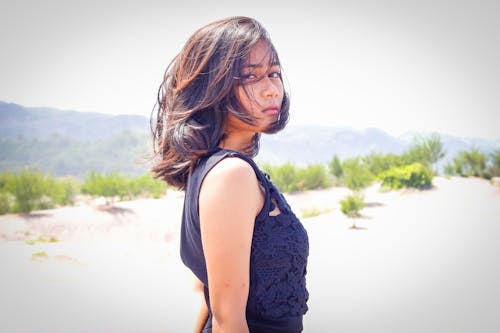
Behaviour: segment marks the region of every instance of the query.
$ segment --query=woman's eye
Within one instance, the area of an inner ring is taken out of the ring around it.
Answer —
[[[281,78],[281,73],[279,72],[273,72],[269,74],[269,77],[274,78]]]
[[[281,79],[281,72],[279,71],[273,71],[275,72],[270,72],[266,74],[260,75],[255,74],[257,73],[248,73],[240,75],[239,79],[244,83],[248,84],[249,83],[255,83],[261,80],[262,79],[266,76],[270,78],[274,78]]]
[[[259,79],[259,78],[256,74],[250,73],[246,74],[241,74],[239,78],[241,83],[246,84],[250,84],[258,81]]]

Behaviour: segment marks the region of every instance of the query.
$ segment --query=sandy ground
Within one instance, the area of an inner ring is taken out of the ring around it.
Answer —
[[[313,208],[327,212],[319,216],[302,220],[310,237],[310,252],[307,281],[310,294],[309,311],[304,319],[305,333],[326,332],[500,332],[500,187],[480,179],[436,178],[433,189],[424,191],[394,191],[381,193],[376,185],[365,190],[367,205],[357,223],[361,230],[348,229],[353,223],[339,211],[338,201],[349,192],[342,187],[287,196],[297,215]],[[0,217],[0,332],[40,333],[75,332],[90,333],[139,332],[190,332],[200,298],[191,291],[192,275],[180,262],[178,255],[179,222],[183,198],[180,193],[171,192],[165,198],[118,203],[110,208],[88,205],[36,212],[29,215],[8,215]],[[58,242],[47,242],[51,237],[55,237]]]

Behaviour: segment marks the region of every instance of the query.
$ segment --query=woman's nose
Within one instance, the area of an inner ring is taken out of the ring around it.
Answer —
[[[261,80],[262,84],[262,92],[264,96],[265,97],[270,98],[274,98],[279,95],[280,91],[280,84],[277,83],[279,82],[273,82],[276,81],[280,81],[266,76]]]

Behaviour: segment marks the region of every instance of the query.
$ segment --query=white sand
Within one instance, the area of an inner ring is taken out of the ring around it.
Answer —
[[[435,189],[424,191],[404,191],[380,193],[376,185],[366,190],[367,206],[357,224],[362,230],[348,229],[352,222],[339,211],[338,200],[348,193],[346,189],[336,188],[287,196],[297,215],[306,209],[331,209],[327,214],[302,220],[310,236],[310,254],[308,270],[309,311],[305,318],[305,332],[500,332],[500,188],[480,179],[435,178]],[[199,300],[191,290],[192,280],[191,274],[178,259],[178,241],[182,196],[172,191],[166,198],[118,203],[113,210],[104,210],[88,205],[37,212],[29,216],[9,215],[0,217],[0,332],[95,332],[190,332]],[[29,246],[24,240],[36,240],[40,236],[47,238],[54,236],[61,241],[55,243],[39,242]],[[42,251],[47,255],[34,260],[32,254]]]

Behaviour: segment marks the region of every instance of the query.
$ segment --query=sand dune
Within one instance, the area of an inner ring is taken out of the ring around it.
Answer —
[[[308,269],[309,311],[305,318],[305,332],[500,332],[500,244],[500,188],[482,179],[436,178],[433,189],[425,191],[395,191],[380,193],[376,185],[364,191],[368,205],[356,225],[365,229],[355,230],[348,229],[352,222],[340,212],[338,201],[349,192],[343,188],[313,191],[287,196],[297,215],[313,208],[329,212],[303,221],[310,238],[310,256]],[[110,208],[86,205],[36,212],[29,215],[8,215],[0,217],[0,259],[3,267],[0,276],[0,330],[7,332],[107,332],[190,332],[199,299],[191,290],[192,280],[190,272],[181,264],[178,255],[179,222],[182,205],[182,193],[171,192],[165,198],[118,203]]]

